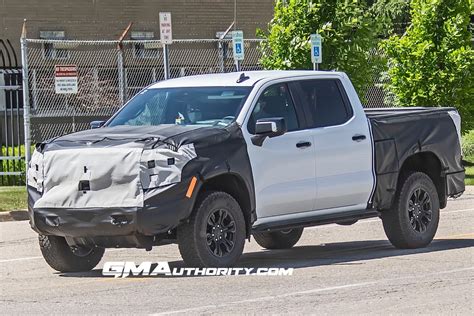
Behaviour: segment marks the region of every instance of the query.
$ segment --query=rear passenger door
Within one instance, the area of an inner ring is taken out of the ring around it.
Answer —
[[[316,182],[317,191],[314,210],[342,208],[341,210],[349,210],[366,208],[369,196],[372,190],[373,181],[372,172],[372,150],[368,124],[364,113],[355,113],[347,97],[343,86],[339,79],[313,79],[299,81],[295,88],[298,90],[299,101],[306,105],[308,123],[314,140],[315,156]]]

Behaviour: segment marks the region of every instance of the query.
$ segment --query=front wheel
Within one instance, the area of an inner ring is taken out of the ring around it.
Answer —
[[[39,241],[40,249],[45,260],[52,268],[60,272],[77,272],[90,271],[99,263],[104,254],[105,248],[76,246],[69,246],[64,237],[44,235],[39,235]]]
[[[200,197],[188,222],[178,227],[177,233],[179,250],[183,259],[188,266],[197,267],[228,267],[234,265],[240,257],[243,251],[246,234],[245,220],[241,208],[235,199],[227,193],[211,191],[205,193]]]
[[[264,248],[269,249],[288,249],[294,246],[299,240],[303,232],[303,228],[293,228],[295,229],[290,229],[278,231],[265,232],[253,233],[254,238],[259,245]]]
[[[409,248],[418,248],[427,246],[433,239],[436,233],[439,221],[439,216],[440,210],[439,199],[436,188],[430,177],[421,172],[414,172],[406,176],[396,195],[393,207],[389,210],[382,212],[383,227],[388,238],[395,247],[404,249]]]

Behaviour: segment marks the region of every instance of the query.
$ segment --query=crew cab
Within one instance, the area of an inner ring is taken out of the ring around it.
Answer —
[[[342,72],[307,71],[254,71],[241,73],[213,74],[180,78],[158,82],[141,91],[106,122],[91,122],[92,129],[38,143],[29,165],[28,180],[30,225],[39,235],[40,248],[47,263],[60,272],[92,270],[99,262],[106,248],[131,247],[149,250],[158,245],[176,242],[186,264],[199,267],[218,267],[235,265],[242,253],[245,241],[252,236],[258,244],[267,249],[291,248],[298,242],[304,227],[334,223],[348,225],[368,217],[380,217],[388,239],[397,248],[415,248],[428,246],[437,231],[440,209],[446,207],[448,197],[460,196],[465,189],[460,142],[460,117],[454,108],[396,108],[364,109],[349,78]]]

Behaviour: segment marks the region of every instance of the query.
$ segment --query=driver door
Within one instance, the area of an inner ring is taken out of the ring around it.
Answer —
[[[265,88],[255,103],[246,127],[250,135],[249,139],[255,132],[255,122],[259,119],[281,117],[285,119],[288,130],[284,135],[266,139],[261,146],[254,145],[248,138],[248,151],[252,167],[256,196],[256,209],[258,218],[286,215],[313,210],[316,196],[315,153],[311,132],[303,128],[306,124],[302,110],[296,107],[288,87],[287,83],[278,83]]]

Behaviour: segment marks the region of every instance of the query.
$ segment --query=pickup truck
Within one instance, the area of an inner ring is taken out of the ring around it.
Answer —
[[[125,247],[150,249],[154,246],[176,242],[186,264],[195,267],[221,267],[234,265],[242,254],[245,240],[252,238],[265,249],[292,248],[300,238],[304,227],[334,223],[348,225],[368,217],[380,217],[388,239],[396,248],[415,248],[427,246],[436,234],[441,209],[446,207],[448,197],[458,197],[465,190],[460,140],[460,117],[454,108],[398,108],[364,109],[349,78],[342,72],[307,71],[252,71],[241,73],[213,74],[180,78],[158,82],[141,91],[106,122],[91,122],[91,129],[56,138],[37,144],[28,169],[29,214],[31,227],[39,234],[40,248],[47,263],[54,269],[65,272],[91,270],[100,262],[106,248]]]

